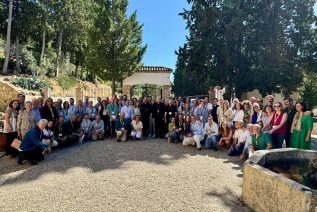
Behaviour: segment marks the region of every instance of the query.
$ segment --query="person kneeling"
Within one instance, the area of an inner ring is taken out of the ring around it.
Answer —
[[[123,141],[124,143],[126,140],[128,128],[128,124],[125,120],[124,118],[125,114],[122,112],[119,113],[119,117],[116,121],[115,130],[117,137],[117,142]]]
[[[55,140],[54,139],[54,132],[52,131],[53,127],[54,124],[52,120],[50,120],[47,125],[45,129],[43,129],[42,139],[42,143],[48,145],[50,147],[54,147],[58,146],[58,142]]]
[[[140,120],[140,116],[138,115],[136,115],[135,118],[135,120],[132,120],[131,124],[132,128],[131,135],[133,139],[141,139],[142,137],[143,124],[142,123]]]
[[[104,122],[101,120],[99,115],[97,115],[96,118],[97,119],[93,121],[90,126],[90,132],[92,140],[94,141],[102,139],[104,135]]]
[[[245,143],[249,134],[249,132],[245,129],[244,131],[243,126],[243,120],[239,120],[235,122],[235,127],[236,129],[234,134],[233,137],[234,140],[232,145],[228,152],[229,157],[230,156],[241,155],[243,151]]]
[[[183,145],[185,146],[189,145],[193,145],[193,147],[196,143],[198,151],[199,150],[201,150],[201,141],[202,141],[204,137],[203,136],[203,127],[201,122],[200,121],[196,121],[196,119],[194,115],[191,116],[191,121],[190,126],[185,137],[183,141]]]
[[[256,150],[265,150],[272,149],[272,142],[270,134],[266,132],[262,131],[260,125],[256,124],[254,125],[253,126],[253,132],[254,134],[252,136],[252,144],[250,144],[249,151],[249,156],[252,156]]]
[[[41,119],[38,124],[37,126],[36,126],[26,133],[21,143],[20,147],[20,151],[17,163],[21,165],[24,160],[28,160],[32,165],[36,165],[38,161],[40,161],[44,160],[43,149],[47,152],[50,153],[51,151],[51,147],[41,142],[41,137],[43,129],[45,128],[47,124],[47,120],[45,119]]]
[[[204,130],[204,135],[208,136],[207,137],[205,143],[205,148],[208,149],[212,149],[216,151],[217,151],[217,145],[219,129],[218,124],[216,124],[213,120],[212,116],[208,116],[208,121],[205,125]]]

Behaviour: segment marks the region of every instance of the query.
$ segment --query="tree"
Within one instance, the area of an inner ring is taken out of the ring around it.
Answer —
[[[308,73],[305,77],[303,85],[300,91],[301,96],[301,100],[305,102],[309,108],[309,110],[311,110],[315,107],[317,106],[317,73],[311,72],[313,73]]]
[[[5,59],[3,67],[3,71],[2,72],[3,74],[7,74],[8,72],[8,65],[10,54],[10,50],[11,34],[11,30],[12,14],[12,10],[13,0],[10,0],[9,3],[9,14],[8,18],[7,33],[5,49]]]
[[[111,80],[112,84],[112,93],[114,94],[116,90],[116,81],[121,81],[139,69],[142,64],[141,61],[146,50],[147,46],[142,46],[142,25],[139,24],[136,18],[136,11],[128,18],[127,13],[128,0],[100,0],[96,6],[95,12],[96,16],[93,25],[90,29],[88,44],[89,48],[86,49],[87,58],[86,61],[86,65],[88,69],[99,77],[104,80]]]

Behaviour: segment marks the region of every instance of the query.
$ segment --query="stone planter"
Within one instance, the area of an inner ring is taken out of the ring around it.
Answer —
[[[290,160],[307,159],[312,160],[317,159],[317,151],[302,150],[296,149],[278,149],[267,151],[265,150],[256,152],[250,159],[245,162],[243,170],[243,196],[242,194],[243,201],[246,205],[255,211],[268,211],[272,212],[297,211],[309,212],[313,211],[317,211],[317,191],[310,188],[287,178],[281,175],[275,173],[264,167],[267,164],[273,162],[278,162],[282,160]]]

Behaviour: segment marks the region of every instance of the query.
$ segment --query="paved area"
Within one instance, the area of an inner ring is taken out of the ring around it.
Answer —
[[[195,148],[185,147],[179,144],[170,144],[163,140],[150,140],[122,143],[108,140],[88,143],[58,150],[46,157],[45,161],[36,166],[17,166],[15,160],[4,157],[0,159],[0,190],[1,196],[0,211],[152,211],[249,211],[240,200],[242,189],[242,163],[238,157],[228,158],[226,154],[221,151],[215,152],[208,150],[197,151]]]

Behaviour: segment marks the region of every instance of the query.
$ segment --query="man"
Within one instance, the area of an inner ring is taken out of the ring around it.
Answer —
[[[111,136],[115,136],[115,131],[116,121],[119,110],[118,105],[113,103],[115,102],[112,100],[114,99],[110,99],[109,102],[108,106],[107,104],[107,109],[109,112],[110,118],[109,123],[110,121],[110,130]]]
[[[175,124],[176,129],[172,132],[172,138],[175,143],[181,142],[183,140],[184,126],[184,118],[183,114],[179,114],[178,116],[178,120]]]
[[[93,105],[93,101],[89,101],[88,106],[87,108],[86,106],[85,113],[88,113],[89,119],[92,121],[94,121],[96,117],[97,113],[98,114],[97,110],[98,111]]]
[[[229,156],[233,156],[242,154],[246,140],[247,140],[248,136],[250,136],[249,132],[245,129],[244,131],[243,126],[243,120],[239,120],[235,122],[235,127],[236,129],[234,134],[233,137],[234,140],[232,145],[228,153]]]
[[[125,142],[126,140],[126,138],[128,130],[128,124],[125,120],[125,118],[124,120],[125,114],[122,112],[119,113],[119,117],[116,121],[115,130],[117,137],[117,142],[121,142],[121,141]]]
[[[217,144],[219,132],[219,128],[218,124],[214,122],[212,116],[208,116],[208,121],[205,125],[204,130],[204,135],[207,137],[205,143],[205,148],[208,149],[212,149],[215,151],[217,151]]]
[[[83,104],[82,100],[78,100],[77,103],[77,104],[74,110],[76,111],[72,114],[79,115],[82,117],[83,117],[85,112],[85,108]]]
[[[73,110],[75,107],[74,101],[75,103],[74,98],[70,98],[69,101],[69,108]]]
[[[51,151],[51,147],[41,142],[41,137],[43,129],[45,128],[48,122],[46,119],[42,119],[37,123],[39,124],[26,133],[24,137],[20,146],[21,151],[19,155],[17,163],[22,165],[23,160],[28,160],[32,165],[36,165],[38,161],[40,161],[44,160],[43,150],[44,148],[46,152],[50,153]]]
[[[127,95],[123,95],[122,98],[122,105],[126,105],[127,97]]]
[[[64,117],[60,116],[55,126],[54,132],[54,136],[57,142],[58,142],[58,146],[64,146],[68,145],[66,143],[67,135],[68,133],[66,128],[65,127],[64,121]]]
[[[160,98],[157,98],[153,105],[152,106],[152,117],[154,118],[155,122],[155,127],[156,137],[158,137],[162,139],[164,135],[164,112],[165,112],[164,108],[164,104],[162,103]]]
[[[253,95],[252,98],[251,96],[249,100],[251,105],[251,106],[255,103],[256,99]]]
[[[134,110],[132,106],[130,104],[130,100],[125,99],[125,105],[122,107],[120,112],[122,112],[126,115],[125,116],[124,118],[127,123],[131,123],[132,119],[133,121],[134,114]]]
[[[94,107],[95,107],[96,111],[100,111],[98,110],[100,109],[102,104],[102,100],[101,97],[97,97],[97,102]]]
[[[260,125],[256,124],[254,125],[253,126],[253,132],[254,134],[252,136],[252,143],[250,146],[250,151],[251,155],[248,156],[251,156],[255,151],[260,150],[272,149],[272,143],[270,134],[266,133],[268,132],[261,131],[261,129]]]
[[[196,111],[195,118],[196,116],[196,120],[198,120],[203,123],[203,125],[207,122],[208,116],[208,110],[206,106],[205,105],[204,101],[201,101],[199,106]]]
[[[59,116],[64,116],[65,119],[65,116],[64,111],[62,106],[63,102],[63,100],[61,99],[57,99],[57,108],[56,108],[58,112]]]
[[[272,105],[273,107],[274,101],[274,96],[272,95],[268,95],[266,98],[266,104],[268,105]]]
[[[263,98],[259,97],[258,99],[257,97],[257,102],[259,106],[259,109],[263,111],[264,110],[265,110],[264,106],[263,105]]]
[[[39,102],[38,99],[34,98],[32,100],[32,111],[34,112],[37,124],[41,119],[41,114],[39,106]]]
[[[213,100],[211,98],[207,105],[208,113],[210,116],[212,111],[213,107],[213,103],[212,105]]]
[[[44,105],[44,99],[41,97],[39,97],[38,100],[38,108],[41,110]]]
[[[25,95],[23,94],[18,94],[17,96],[20,106],[19,110],[24,110],[25,109],[24,105],[25,99]]]
[[[78,128],[77,115],[72,115],[69,121],[66,122],[64,128],[65,126],[66,138],[65,145],[74,144],[72,143],[77,143],[81,139],[84,134],[83,134],[82,130],[78,130]],[[80,116],[79,114],[78,116]]]
[[[213,108],[212,106],[211,114],[213,118],[213,121],[217,123],[218,123],[218,120],[217,111],[219,107],[218,103],[218,99],[216,98],[214,98],[212,102]]]
[[[293,120],[296,113],[296,110],[293,104],[293,99],[289,97],[284,99],[284,106],[285,106],[283,110],[284,113],[287,113],[287,127],[285,136],[286,148],[289,148],[290,146],[291,129]]]
[[[247,123],[246,131],[248,132],[245,132],[247,136],[247,138],[244,146],[243,151],[240,157],[244,162],[248,157],[249,152],[249,148],[252,143],[252,138],[253,128],[253,124],[249,123],[248,125]]]
[[[165,124],[165,129],[169,129],[168,128],[169,121],[171,117],[176,117],[177,115],[177,109],[175,105],[174,105],[172,100],[170,100],[172,99],[168,100],[168,104],[165,108],[164,118]]]
[[[193,147],[196,143],[197,147],[197,150],[201,150],[201,141],[202,141],[204,137],[203,136],[203,127],[201,122],[200,121],[196,121],[196,119],[194,115],[192,115],[191,118],[190,128],[186,135],[185,136],[183,141],[183,145],[185,146],[189,145],[193,145]]]
[[[149,125],[151,110],[151,106],[148,101],[148,99],[149,98],[145,97],[142,104],[140,106],[141,119],[143,124],[143,136],[146,137],[149,135]]]
[[[85,95],[83,105],[85,108],[88,107],[89,103],[89,98],[90,97],[86,96]]]
[[[89,131],[89,135],[91,135],[92,140],[95,141],[102,139],[104,135],[104,123],[102,119],[101,121],[100,115],[96,115],[95,120],[91,123]]]

